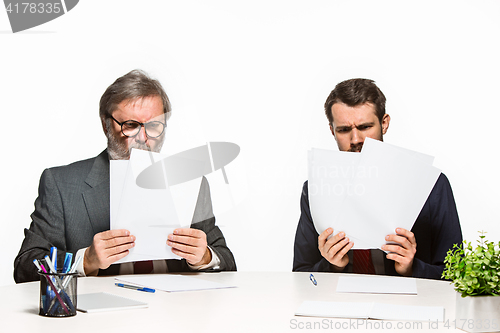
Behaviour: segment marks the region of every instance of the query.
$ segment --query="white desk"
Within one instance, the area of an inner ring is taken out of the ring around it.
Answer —
[[[383,330],[381,326],[390,322],[374,320],[365,321],[344,319],[301,317],[293,315],[303,300],[328,301],[383,302],[406,305],[444,306],[445,310],[445,319],[451,323],[455,318],[455,292],[449,282],[417,279],[418,295],[339,294],[335,293],[338,277],[342,274],[324,273],[313,273],[319,285],[314,286],[309,279],[309,273],[267,272],[224,272],[189,274],[195,277],[223,283],[236,285],[236,288],[213,290],[168,293],[164,292],[149,293],[115,287],[113,277],[79,278],[78,283],[79,294],[103,291],[149,303],[148,309],[125,310],[90,314],[78,312],[76,316],[68,318],[48,318],[38,316],[39,282],[0,287],[2,298],[1,307],[2,332],[95,332],[225,332],[310,332],[315,330],[306,329],[306,325],[321,325],[320,332],[367,331],[379,332]],[[444,327],[444,323],[439,323],[439,329],[433,329],[428,322],[417,323],[409,322],[391,322],[391,332],[464,332],[457,329]],[[397,324],[407,326],[398,329]],[[339,325],[345,325],[339,331]]]

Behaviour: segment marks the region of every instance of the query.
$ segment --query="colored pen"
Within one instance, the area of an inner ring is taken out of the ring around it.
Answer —
[[[71,267],[71,269],[69,271],[70,274],[74,273],[82,260],[83,260],[83,256],[79,256],[81,257],[77,257],[75,261]]]
[[[155,292],[155,289],[142,287],[130,285],[125,284],[121,283],[115,283],[116,286],[126,288],[135,290],[140,291],[148,292],[153,293]]]
[[[55,274],[58,272],[55,269],[55,268],[51,260],[47,254],[44,258],[49,268],[51,273]]]
[[[49,271],[46,270],[45,267],[41,261],[40,264],[44,273],[51,274],[53,275],[50,278],[52,281],[58,288],[60,291],[63,287],[62,282],[60,278],[55,274],[57,273],[53,273],[53,266],[48,257],[48,256],[44,257],[46,258],[41,260],[45,260],[46,264],[49,268]]]
[[[42,269],[40,265],[40,264],[37,259],[34,259],[33,262],[35,266],[36,266],[39,271],[42,271]]]
[[[73,274],[76,270],[83,258],[82,256],[81,256],[76,259],[68,273],[71,274]],[[72,277],[73,276],[66,276],[63,282],[63,288],[66,288],[68,285]]]
[[[69,311],[65,303],[62,299],[58,292],[57,292],[56,288],[52,282],[51,279],[46,277],[47,281],[50,285],[52,289],[60,303],[66,313],[69,313]],[[47,274],[47,271],[43,265],[44,264],[40,264],[40,268],[41,267],[43,272]],[[47,255],[46,257],[48,257]]]
[[[46,257],[44,258],[49,268],[51,273],[55,275],[51,276],[52,281],[58,288],[59,292],[64,289],[66,288],[63,283],[59,276],[56,275],[57,273],[53,264],[48,256],[44,256]],[[41,264],[41,267],[44,268],[43,264]]]
[[[50,250],[50,255],[51,261],[53,265],[54,269],[54,273],[57,273],[57,247],[51,247]]]
[[[72,253],[66,253],[63,267],[63,273],[68,273],[71,267],[71,263],[73,255]]]
[[[42,269],[42,265],[40,261],[38,259],[34,259],[33,262],[34,264],[37,268],[39,272],[46,272],[45,268]],[[46,295],[49,295],[49,297],[53,297],[53,299],[52,303],[54,303],[54,302],[57,298],[54,297],[49,294],[53,293],[49,285],[46,288]],[[46,297],[42,297],[43,301],[43,306],[45,310],[47,308]],[[54,295],[55,297],[55,294]],[[51,306],[52,308],[52,305]]]
[[[73,276],[66,276],[62,282],[59,276],[54,276],[54,282],[57,286],[57,292],[61,295],[64,300],[66,305],[70,307],[71,311],[74,311],[74,306],[71,300],[68,296],[65,291],[72,277]],[[63,271],[64,274],[69,269],[72,257],[72,253],[66,253]],[[56,298],[53,298],[51,303],[46,312],[51,313],[51,310],[54,309]],[[53,266],[46,255],[45,260],[50,269],[52,270],[51,266]],[[76,266],[73,267],[76,269]]]
[[[310,274],[310,277],[309,277],[312,283],[316,286],[317,286],[317,282],[313,274]]]
[[[49,257],[46,255],[43,260],[45,260],[47,267],[48,265],[49,271],[50,272],[45,271],[43,272],[53,274],[53,276],[51,278],[54,283],[60,288],[62,288],[62,282],[60,278],[56,275],[57,273]],[[41,265],[41,266],[44,270],[45,268],[42,262]]]

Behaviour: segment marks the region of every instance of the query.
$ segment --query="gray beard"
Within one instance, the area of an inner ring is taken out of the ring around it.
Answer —
[[[127,147],[126,143],[118,140],[112,133],[110,121],[106,120],[106,125],[107,131],[106,135],[108,143],[107,148],[110,161],[111,160],[128,160],[130,157],[131,149],[134,148],[143,150],[156,152],[160,152],[163,144],[163,140],[157,144],[154,150],[147,144],[141,144],[134,141],[134,142]]]

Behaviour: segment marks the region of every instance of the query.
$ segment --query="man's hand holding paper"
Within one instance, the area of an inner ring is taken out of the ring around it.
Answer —
[[[383,245],[381,249],[388,252],[387,259],[394,260],[397,273],[403,276],[411,276],[413,260],[416,253],[416,240],[413,233],[403,228],[396,228],[396,234],[387,235],[385,239],[389,244]],[[335,270],[342,271],[349,262],[347,254],[354,246],[354,242],[347,237],[344,232],[340,232],[333,236],[333,228],[328,228],[318,236],[318,248],[322,256],[333,265]]]
[[[172,252],[180,257],[184,258],[190,264],[194,266],[199,266],[209,264],[212,258],[211,253],[207,246],[206,235],[203,231],[191,228],[179,228],[174,230],[173,234],[168,235],[167,245],[172,246]]]
[[[119,229],[115,230],[110,230],[99,233],[94,236],[92,245],[85,250],[84,265],[85,274],[88,276],[97,275],[99,269],[107,269],[112,264],[128,255],[130,249],[135,246],[135,236],[131,235],[129,231],[125,229]]]
[[[330,236],[334,233],[332,228],[328,228],[318,236],[318,247],[322,256],[331,263],[334,267],[340,271],[349,263],[349,259],[346,253],[353,247],[354,243],[347,238],[344,232],[340,232],[333,236]]]
[[[389,259],[395,261],[395,268],[397,273],[403,276],[412,276],[412,270],[413,260],[416,253],[416,248],[417,246],[415,237],[412,232],[402,228],[396,228],[396,234],[386,235],[386,240],[389,244],[381,246],[381,250],[390,252],[385,256]]]

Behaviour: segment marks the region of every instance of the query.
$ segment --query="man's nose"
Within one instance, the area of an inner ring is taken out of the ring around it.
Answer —
[[[362,143],[364,139],[362,133],[356,128],[351,131],[351,145],[356,145]]]
[[[143,143],[147,142],[148,138],[147,139],[146,131],[144,126],[141,126],[141,127],[138,134],[135,136],[135,140],[140,143]]]

